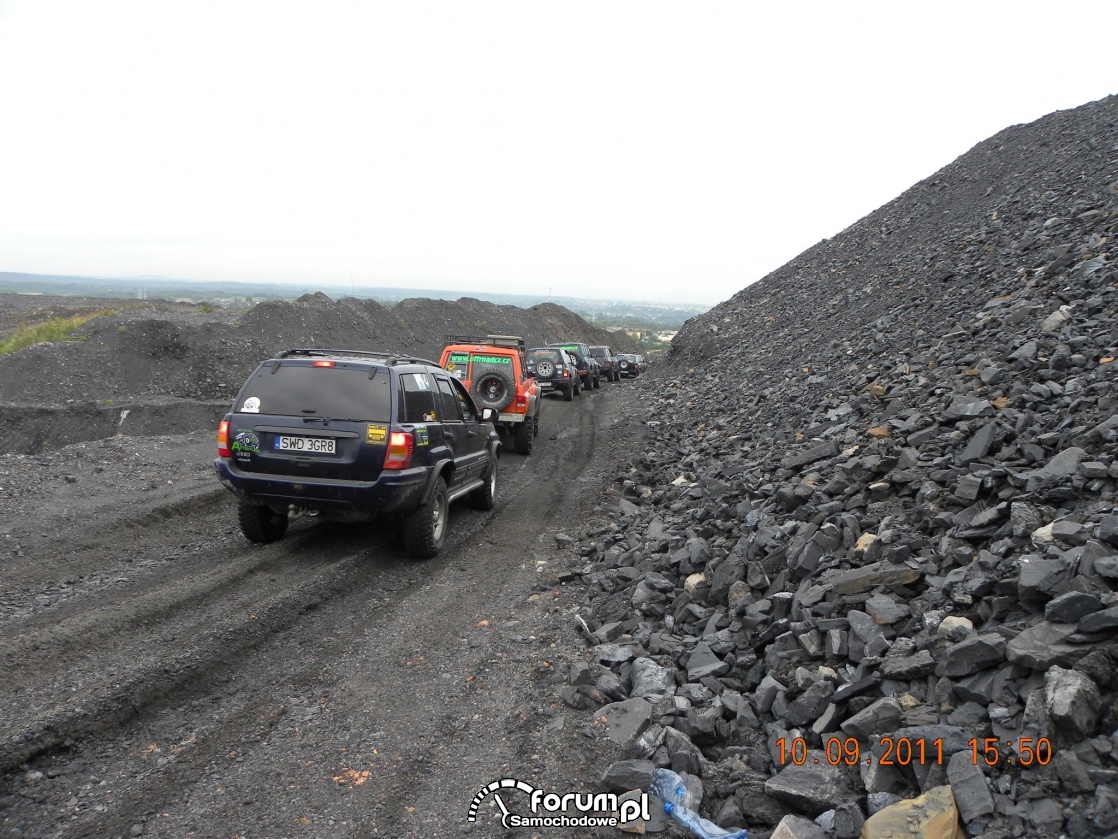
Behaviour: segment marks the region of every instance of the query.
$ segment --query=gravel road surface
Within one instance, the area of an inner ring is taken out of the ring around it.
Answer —
[[[0,456],[0,544],[5,582],[0,607],[0,654],[6,676],[0,683],[0,835],[35,837],[138,836],[256,837],[497,835],[500,812],[489,795],[475,823],[466,822],[470,801],[486,783],[511,776],[552,792],[595,791],[607,744],[582,715],[555,700],[575,647],[574,595],[560,581],[579,560],[560,533],[575,533],[598,504],[610,465],[610,429],[630,422],[637,384],[619,383],[569,402],[547,398],[538,443],[531,457],[502,454],[498,509],[485,513],[454,505],[448,545],[435,561],[408,561],[396,527],[297,521],[281,543],[257,547],[239,535],[231,496],[217,485],[212,434],[108,438],[38,454]]]

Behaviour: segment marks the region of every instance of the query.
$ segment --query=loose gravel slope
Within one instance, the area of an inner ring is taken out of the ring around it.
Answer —
[[[970,836],[1113,836],[1118,826],[1118,274],[1118,96],[1002,131],[865,218],[685,326],[643,388],[646,424],[618,480],[624,497],[612,520],[582,534],[586,610],[596,643],[587,657],[590,687],[620,686],[609,699],[648,702],[652,710],[606,774],[640,786],[657,765],[683,770],[703,795],[702,814],[762,837],[783,822],[788,835],[882,838],[897,824],[923,837],[938,836],[931,808],[911,801],[927,794]],[[572,704],[615,715],[621,710],[572,682],[566,694]]]

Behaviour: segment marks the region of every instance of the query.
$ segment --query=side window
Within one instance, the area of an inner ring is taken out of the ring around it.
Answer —
[[[459,381],[453,380],[451,382],[460,407],[462,417],[468,420],[475,420],[480,418],[472,400],[465,388]]]
[[[457,394],[450,380],[436,374],[435,379],[438,389],[439,402],[441,410],[441,417],[444,422],[461,421],[463,417],[462,407],[459,402]]]
[[[440,415],[435,406],[434,393],[429,376],[424,372],[406,373],[400,376],[402,395],[402,423],[419,423],[436,421]]]

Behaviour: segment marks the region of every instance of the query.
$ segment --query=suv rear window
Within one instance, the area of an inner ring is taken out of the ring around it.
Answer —
[[[435,394],[426,372],[402,373],[400,377],[403,398],[402,421],[408,423],[434,422],[438,415],[435,410],[434,404]]]
[[[370,380],[368,367],[312,367],[308,365],[283,363],[275,370],[270,366],[262,367],[249,379],[241,390],[233,407],[234,411],[285,416],[308,416],[365,421],[388,422],[391,418],[391,399],[389,373],[379,369]]]
[[[549,360],[555,364],[560,364],[562,361],[559,356],[559,350],[536,350],[529,353],[529,360],[534,362],[543,359]]]

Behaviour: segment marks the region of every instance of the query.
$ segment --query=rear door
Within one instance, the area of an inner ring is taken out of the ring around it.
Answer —
[[[479,478],[485,470],[488,462],[488,453],[485,446],[487,428],[479,428],[463,386],[460,394],[456,389],[457,382],[440,372],[434,375],[442,411],[444,440],[455,461],[455,471],[463,481]]]
[[[399,372],[400,392],[400,405],[399,418],[402,430],[411,432],[413,436],[413,465],[432,466],[445,456],[447,445],[443,429],[442,409],[434,381],[424,368],[413,367]]]
[[[309,478],[372,481],[381,473],[393,406],[389,370],[360,363],[307,358],[274,360],[259,367],[243,386],[233,406],[230,428],[230,446],[234,463],[241,471]]]

